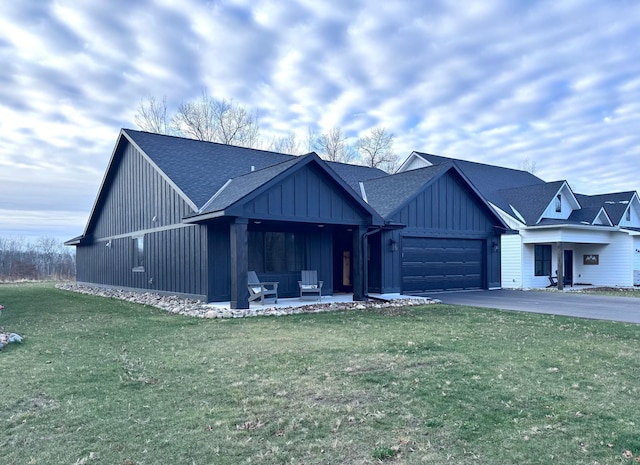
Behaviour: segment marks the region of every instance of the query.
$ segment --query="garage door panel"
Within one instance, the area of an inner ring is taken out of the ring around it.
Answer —
[[[402,250],[403,292],[409,294],[420,294],[434,291],[472,289],[483,288],[484,278],[483,262],[484,246],[483,240],[457,239],[409,238],[404,238]]]

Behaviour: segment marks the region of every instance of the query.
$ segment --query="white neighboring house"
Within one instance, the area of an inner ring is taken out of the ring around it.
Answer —
[[[479,192],[511,229],[501,234],[501,284],[503,288],[543,288],[551,285],[551,277],[559,282],[558,287],[586,284],[605,286],[629,287],[640,285],[640,199],[636,191],[594,195],[575,194],[566,181],[545,182],[528,172],[449,158],[414,151],[401,166],[399,172],[453,161]]]

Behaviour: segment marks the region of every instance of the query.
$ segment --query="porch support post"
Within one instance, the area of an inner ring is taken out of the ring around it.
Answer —
[[[558,290],[563,290],[564,286],[564,246],[562,242],[558,242],[557,245],[557,286]]]
[[[364,291],[364,268],[366,265],[363,258],[363,247],[367,246],[363,242],[363,237],[367,230],[366,227],[361,226],[357,228],[354,228],[353,237],[353,260],[352,264],[353,274],[353,301],[361,301],[365,300]]]
[[[230,244],[231,274],[230,278],[231,284],[231,300],[230,304],[232,309],[249,309],[247,281],[248,269],[248,235],[247,233],[248,219],[244,218],[237,218],[230,226]]]

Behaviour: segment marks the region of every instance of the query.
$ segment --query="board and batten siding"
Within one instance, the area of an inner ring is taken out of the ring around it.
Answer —
[[[77,247],[76,255],[77,265],[77,281],[83,283],[126,288],[182,294],[202,299],[206,298],[207,288],[207,259],[206,226],[191,225],[184,228],[170,229],[144,234],[144,267],[139,271],[134,271],[135,263],[134,240],[130,237],[122,237],[111,240],[108,248],[103,241]]]
[[[345,224],[360,224],[364,222],[361,207],[333,184],[334,182],[318,169],[312,166],[306,166],[245,204],[243,208],[244,216],[253,218],[285,220],[289,221],[318,222]]]
[[[485,238],[493,235],[494,220],[487,210],[481,207],[478,200],[471,193],[457,178],[448,172],[432,184],[428,186],[394,215],[389,219],[407,225],[403,233],[409,233],[413,234],[417,231],[429,231],[438,232],[444,236]]]
[[[485,288],[500,288],[500,249],[493,248],[493,241],[500,241],[495,231],[495,226],[502,226],[494,215],[455,174],[447,173],[424,189],[388,219],[407,226],[399,232],[399,249],[403,237],[419,237],[469,239],[482,239],[485,243],[484,250]],[[401,269],[402,257],[400,253],[392,254],[382,243],[383,261],[396,260],[393,268]],[[383,275],[383,291],[389,292],[400,284]]]
[[[194,213],[190,206],[145,158],[136,148],[129,144],[125,144],[117,167],[112,167],[112,171],[106,181],[97,206],[99,214],[90,232],[95,240],[171,225],[180,224],[184,216]]]
[[[139,151],[129,144],[124,144],[121,153],[116,155],[117,165],[113,166],[105,182],[88,233],[89,243],[77,246],[77,281],[83,283],[180,294],[206,299],[208,282],[207,263],[207,230],[205,226],[181,224],[181,219],[192,211],[189,205],[153,167]],[[134,270],[136,255],[134,238],[142,237],[144,242],[144,266]]]
[[[518,234],[505,234],[501,236],[501,266],[502,274],[501,283],[503,288],[522,288],[522,237]]]

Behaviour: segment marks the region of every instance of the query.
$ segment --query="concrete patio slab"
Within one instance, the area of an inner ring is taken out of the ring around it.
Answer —
[[[330,296],[323,296],[319,301],[315,299],[300,299],[299,297],[291,298],[279,298],[276,304],[273,299],[266,299],[264,305],[256,302],[250,302],[250,309],[275,308],[294,308],[322,304],[342,303],[353,302],[353,293],[337,293]],[[384,300],[413,299],[417,299],[434,300],[424,297],[420,297],[404,295],[396,293],[390,294],[369,294],[371,298]],[[218,302],[207,303],[206,306],[213,309],[230,310],[230,301]]]

